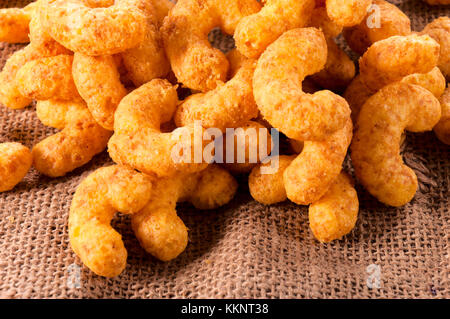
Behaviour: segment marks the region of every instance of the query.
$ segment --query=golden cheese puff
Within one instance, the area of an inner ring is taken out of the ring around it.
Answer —
[[[439,121],[441,114],[441,107],[438,100],[428,90],[416,85],[399,82],[386,86],[366,101],[361,110],[356,125],[354,138],[351,147],[351,156],[356,175],[367,190],[380,201],[391,206],[403,206],[413,198],[417,188],[417,178],[413,170],[404,164],[400,152],[400,142],[403,131],[420,132],[431,130]]]
[[[74,53],[73,66],[72,71],[74,81],[79,93],[86,103],[95,120],[106,129],[113,130],[114,124],[114,113],[119,103],[127,93],[127,91],[121,82],[120,77],[115,60],[113,56],[103,56],[93,57],[78,53]]]
[[[445,144],[450,145],[450,88],[447,88],[443,94],[440,99],[442,114],[441,118],[437,125],[433,129],[437,137]]]
[[[343,127],[350,114],[350,109],[345,99],[329,91],[324,90],[311,94],[307,94],[302,91],[302,82],[306,76],[319,72],[325,66],[327,55],[327,47],[325,37],[320,30],[313,28],[292,29],[285,33],[267,48],[258,61],[253,78],[253,91],[256,102],[263,117],[272,125],[290,138],[298,140],[320,140],[328,137]]]
[[[445,77],[450,81],[450,18],[446,16],[444,17],[440,17],[434,20],[425,27],[421,34],[427,34],[439,43],[440,47],[440,55],[438,65]]]
[[[85,164],[91,160],[93,156],[101,152],[106,148],[111,132],[106,130],[96,123],[86,106],[83,102],[79,101],[65,102],[53,100],[45,102],[49,108],[51,104],[54,109],[61,108],[64,110],[68,110],[64,120],[65,124],[63,130],[53,135],[48,137],[35,145],[32,150],[33,160],[33,164],[36,169],[43,174],[52,177],[57,177],[62,176]],[[41,119],[43,114],[41,113]]]
[[[363,20],[357,25],[347,28],[345,28],[343,34],[346,41],[352,50],[361,55],[375,42],[397,35],[402,36],[409,35],[411,32],[411,23],[409,17],[402,12],[398,7],[384,0],[372,0],[374,10],[369,10]]]
[[[167,80],[155,79],[128,94],[120,103],[115,113],[114,134],[109,141],[108,150],[111,157],[116,163],[128,165],[147,174],[154,174],[160,177],[174,175],[181,173],[193,173],[204,169],[208,166],[203,160],[202,153],[198,162],[194,151],[198,148],[203,152],[203,130],[200,126],[197,133],[200,139],[200,145],[194,138],[196,133],[194,126],[178,128],[170,133],[162,133],[160,127],[161,123],[168,122],[172,117],[178,102],[176,87],[171,85]]]
[[[51,99],[62,100],[72,100],[81,99],[79,95],[72,76],[72,66],[73,56],[69,55],[58,55],[58,56],[42,58],[28,62],[17,72],[16,79],[16,84],[22,96],[30,99],[43,100]]]
[[[13,142],[8,142],[6,143],[0,143],[0,192],[8,191],[14,188],[25,176],[31,167],[32,163],[32,158],[30,150],[26,147],[19,143]]]
[[[325,37],[334,38],[338,36],[343,30],[343,26],[336,23],[330,19],[328,15],[325,7],[317,6],[313,11],[309,19],[307,26],[314,27],[320,29],[324,33]]]
[[[283,180],[283,175],[285,170],[292,162],[296,157],[296,155],[286,156],[288,155],[280,155],[272,160],[278,161],[278,169],[271,174],[263,174],[262,168],[269,168],[270,163],[260,164],[253,168],[249,176],[248,184],[251,196],[257,201],[265,205],[269,205],[285,201],[287,198],[286,192]]]
[[[172,1],[168,0],[153,0],[153,5],[155,9],[156,18],[158,23],[158,26],[162,26],[164,18],[168,15],[169,11],[173,8],[175,4]]]
[[[224,132],[228,128],[238,127],[251,119],[256,117],[258,113],[258,109],[253,96],[252,80],[256,64],[254,60],[242,61],[242,65],[233,78],[226,83],[219,84],[216,88],[206,93],[199,93],[191,95],[181,103],[175,114],[175,123],[179,126],[183,126],[192,124],[196,121],[201,121],[202,126],[206,128],[217,128]]]
[[[136,3],[140,0],[122,0],[116,1],[111,7],[97,8],[90,8],[81,0],[43,0],[42,4],[44,20],[47,24],[48,31],[53,38],[64,46],[72,51],[94,56],[115,54],[134,47],[144,40],[147,25],[144,13],[138,8]]]
[[[432,70],[438,63],[440,45],[428,35],[419,36],[417,35],[409,35],[407,36],[394,36],[374,43],[364,54],[359,61],[361,79],[370,89],[377,90],[390,83],[397,81],[410,74],[417,73],[426,73]]]
[[[258,12],[241,19],[236,28],[234,37],[238,51],[245,56],[249,58],[258,58],[264,52],[266,48],[285,32],[292,29],[306,26],[313,11],[315,4],[314,0],[306,0],[302,1],[292,0],[267,0],[263,8]]]
[[[127,253],[120,234],[111,227],[111,221],[117,211],[130,214],[138,212],[147,204],[152,194],[152,178],[126,167],[116,165],[98,169],[83,180],[76,190],[71,204],[69,216],[69,235],[71,247],[85,265],[95,273],[101,276],[112,277],[119,275],[126,268]]]
[[[23,8],[4,8],[0,9],[0,42],[17,43],[25,43],[29,42],[29,36],[28,38],[30,20],[37,2],[33,2]]]
[[[346,27],[353,26],[359,24],[363,20],[366,13],[372,2],[372,0],[326,0],[326,7],[328,15],[334,22],[338,24]]]
[[[180,83],[191,89],[204,92],[214,89],[221,82],[226,81],[229,64],[224,54],[219,50],[212,47],[208,40],[208,35],[213,28],[220,27],[225,34],[233,35],[237,24],[242,18],[259,10],[260,4],[255,0],[206,0],[200,2],[196,0],[179,0],[164,20],[161,30],[167,55],[174,73]]]
[[[357,220],[359,208],[359,203],[357,193],[353,186],[353,182],[349,176],[342,171],[322,198],[310,205],[309,210],[309,219],[310,227],[316,239],[324,243],[339,239],[351,232],[354,227]]]
[[[352,134],[353,126],[350,117],[348,117],[345,126],[327,139],[322,141],[304,141],[304,146],[302,151],[285,170],[283,175],[287,196],[292,201],[300,205],[305,205],[313,203],[321,198],[328,190],[330,186],[339,174],[349,146],[352,139]]]
[[[189,175],[179,175],[167,178],[161,178],[155,181],[152,199],[140,212],[132,215],[131,221],[132,227],[142,247],[148,252],[162,261],[168,261],[175,258],[183,252],[188,242],[188,230],[176,212],[176,202],[191,202],[197,209],[215,209],[229,202],[235,195],[238,185],[235,179],[225,170],[215,165],[211,165],[201,172]]]

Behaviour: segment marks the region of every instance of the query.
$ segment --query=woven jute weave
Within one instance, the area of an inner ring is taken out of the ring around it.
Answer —
[[[127,269],[118,278],[106,279],[95,275],[84,266],[71,250],[68,239],[67,226],[69,207],[75,190],[80,181],[97,168],[112,163],[106,152],[94,158],[92,162],[62,178],[52,179],[40,175],[33,169],[13,191],[0,194],[0,297],[7,298],[441,298],[450,297],[449,237],[450,211],[448,198],[450,186],[450,148],[438,141],[432,133],[408,135],[403,153],[406,163],[416,171],[420,182],[419,191],[412,202],[399,209],[389,208],[376,201],[361,187],[357,185],[361,208],[357,224],[353,232],[342,240],[329,244],[321,244],[314,239],[309,229],[306,207],[298,206],[288,202],[267,207],[254,202],[248,194],[245,178],[243,178],[237,197],[226,207],[211,212],[197,211],[188,205],[180,205],[178,212],[190,230],[187,250],[175,260],[165,263],[155,260],[140,247],[131,230],[129,218],[119,215],[112,224],[123,236],[129,255]],[[30,147],[55,131],[43,126],[36,117],[33,106],[19,111],[10,110],[0,105],[0,142],[19,141]],[[450,6],[430,7],[420,0],[392,1],[411,17],[413,30],[418,30],[438,16],[450,15]],[[22,46],[0,43],[0,69],[10,54]],[[24,6],[25,1],[0,1],[0,7]],[[230,45],[227,41],[220,44],[226,47]]]

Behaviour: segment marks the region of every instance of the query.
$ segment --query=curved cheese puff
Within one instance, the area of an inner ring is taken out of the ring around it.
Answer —
[[[305,205],[313,203],[322,197],[327,191],[342,169],[342,165],[352,138],[352,134],[353,126],[349,116],[343,128],[332,135],[328,139],[321,141],[304,141],[304,146],[302,152],[294,160],[284,172],[284,184],[286,189],[287,197],[292,201],[300,205]]]
[[[220,81],[225,82],[229,65],[224,53],[212,47],[208,40],[208,34],[215,27],[220,27],[224,33],[233,35],[237,24],[242,18],[259,10],[260,6],[256,0],[206,0],[202,1],[192,0],[179,0],[164,21],[161,31],[163,35],[165,48],[173,71],[179,82],[191,89],[205,92],[215,88]]]
[[[407,36],[394,36],[374,43],[364,54],[359,61],[361,79],[370,89],[377,90],[392,82],[398,81],[402,78],[410,74],[417,73],[426,73],[430,71],[437,65],[439,57],[439,44],[427,35],[420,36],[416,35],[409,35]]]
[[[73,63],[72,73],[74,81],[79,93],[86,103],[95,120],[106,129],[113,130],[114,124],[114,113],[119,103],[127,93],[127,91],[121,82],[119,73],[113,56],[105,56],[93,57],[78,53],[75,53]]]
[[[33,2],[23,8],[6,8],[0,9],[0,42],[17,43],[25,43],[29,42],[29,36],[28,38],[30,20],[37,2]]]
[[[200,120],[203,127],[208,128],[217,128],[224,132],[228,128],[233,128],[238,127],[251,119],[256,117],[258,113],[258,109],[253,96],[252,80],[256,64],[254,60],[242,61],[242,65],[233,78],[227,82],[206,93],[199,93],[189,96],[177,109],[174,119],[177,126],[185,126]]]
[[[141,245],[146,251],[162,261],[168,261],[175,258],[183,252],[188,242],[188,231],[181,219],[177,216],[176,209],[177,202],[191,202],[197,209],[215,209],[229,202],[235,195],[238,185],[235,179],[225,170],[217,166],[212,165],[200,172],[190,175],[178,175],[171,177],[158,179],[154,185],[153,196],[149,203],[139,212],[131,217],[132,227]]]
[[[329,18],[334,21],[338,24],[347,27],[356,25],[360,23],[364,18],[368,9],[373,1],[371,0],[326,0],[326,7]]]
[[[19,143],[11,142],[5,143],[0,143],[0,192],[8,191],[14,188],[25,176],[29,170],[32,164],[32,158],[30,150],[26,147]]]
[[[351,232],[355,225],[357,220],[359,208],[359,203],[357,193],[353,186],[353,182],[349,176],[345,173],[341,172],[324,196],[314,203],[309,206],[309,219],[310,227],[316,239],[324,243],[339,239]]]
[[[156,10],[152,3],[160,2],[161,0],[156,1],[140,0],[136,0],[138,8],[145,14],[147,27],[144,40],[136,47],[127,50],[122,53],[123,62],[128,72],[128,75],[136,87],[148,82],[153,79],[166,76],[170,70],[170,65],[166,56],[164,49],[162,38],[159,31]]]
[[[315,5],[314,0],[267,0],[264,6],[259,12],[242,19],[237,26],[234,36],[236,46],[240,53],[249,58],[258,58],[264,52],[266,48],[285,32],[292,29],[306,26],[313,11]]]
[[[442,114],[441,118],[438,124],[433,129],[437,137],[445,144],[450,145],[450,88],[447,88],[443,94],[440,99]]]
[[[62,176],[85,164],[91,160],[93,156],[101,152],[105,149],[111,133],[100,126],[95,121],[84,103],[79,101],[67,102],[52,100],[51,101],[39,102],[41,108],[43,103],[45,107],[55,109],[54,113],[59,113],[65,116],[64,120],[60,119],[58,126],[63,126],[61,122],[65,122],[62,131],[46,138],[34,146],[32,150],[33,160],[33,164],[36,169],[43,174],[52,177],[57,177]],[[41,118],[43,114],[40,112]]]
[[[319,91],[313,94],[307,94],[302,91],[302,83],[305,77],[321,70],[326,62],[326,42],[322,32],[315,28],[292,29],[285,33],[267,48],[258,61],[253,80],[253,90],[256,102],[264,118],[273,126],[291,138],[299,140],[317,140],[324,139],[343,127],[350,114],[350,109],[345,99],[329,91]]]
[[[61,54],[67,54],[67,50],[59,46],[34,46],[32,43],[24,48],[12,54],[7,61],[0,75],[0,103],[9,108],[16,109],[20,109],[29,105],[33,101],[30,99],[22,96],[16,84],[16,75],[20,68],[30,61],[40,58],[53,56]]]
[[[402,36],[409,35],[411,32],[411,23],[409,17],[402,12],[398,7],[384,0],[373,0],[372,2],[375,7],[376,5],[376,10],[369,10],[365,17],[359,24],[349,28],[345,28],[343,34],[346,41],[352,50],[361,55],[375,42],[397,35]],[[379,27],[375,24],[379,23]]]
[[[16,84],[22,96],[30,99],[43,100],[51,99],[64,100],[72,100],[81,99],[76,88],[72,75],[72,66],[73,56],[69,55],[58,55],[58,56],[42,58],[28,62],[17,72],[16,79]]]
[[[416,85],[401,83],[394,83],[383,88],[367,100],[363,106],[359,115],[351,148],[351,156],[356,175],[368,191],[380,201],[391,206],[401,206],[407,203],[413,198],[417,188],[417,178],[415,173],[403,163],[400,153],[400,142],[402,133],[405,129],[412,132],[420,132],[431,130],[441,117],[441,107],[438,100],[427,90]]]
[[[446,85],[445,77],[442,74],[438,67],[434,67],[430,72],[422,74],[417,73],[406,76],[399,82],[419,85],[431,92],[438,99],[444,92]],[[370,96],[376,93],[376,90],[369,89],[361,80],[360,76],[358,75],[347,88],[344,94],[344,96],[351,108],[353,121],[356,122],[358,116],[361,108]]]
[[[161,133],[160,127],[161,123],[167,122],[171,119],[178,102],[176,87],[172,86],[167,80],[155,79],[128,94],[120,103],[115,113],[114,134],[108,143],[108,150],[111,157],[116,163],[126,164],[147,174],[155,174],[161,177],[173,175],[181,172],[192,173],[205,169],[207,165],[201,157],[200,163],[195,163],[194,150],[198,147],[203,152],[203,130],[199,129],[200,146],[194,138],[194,126],[179,128],[170,133]],[[174,158],[176,150],[183,151],[180,159],[187,159],[181,162]],[[190,159],[185,158],[190,155]]]
[[[223,140],[223,160],[225,168],[233,173],[239,174],[248,173],[259,163],[264,159],[260,155],[266,156],[270,154],[272,147],[272,141],[270,133],[268,129],[260,123],[253,121],[249,121],[241,126],[242,134],[237,130],[234,131],[235,134],[225,134]],[[233,163],[227,163],[227,145],[229,144],[234,146],[233,155],[234,153]],[[238,153],[243,154],[243,158],[239,158]],[[263,154],[259,152],[261,148]]]
[[[438,65],[442,72],[449,81],[450,79],[450,17],[441,17],[436,19],[427,25],[422,32],[422,34],[427,34],[440,44],[440,55]]]
[[[106,8],[90,8],[81,0],[43,0],[42,7],[44,10],[44,15],[48,30],[51,36],[57,41],[70,50],[88,55],[109,55],[121,52],[127,49],[135,47],[143,41],[147,27],[145,16],[137,7],[136,0],[122,0],[116,1],[114,5]]]
[[[69,216],[69,234],[71,247],[85,265],[95,273],[101,276],[112,277],[119,275],[126,267],[127,253],[120,234],[111,227],[110,223],[117,211],[129,214],[137,213],[147,204],[152,194],[152,178],[126,167],[117,165],[98,169],[87,177],[77,188],[71,204]]]

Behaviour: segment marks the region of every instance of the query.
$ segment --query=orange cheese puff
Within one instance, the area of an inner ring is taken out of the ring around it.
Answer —
[[[445,144],[450,145],[450,88],[447,88],[443,94],[440,99],[442,114],[441,118],[438,124],[433,129],[437,137]]]
[[[229,64],[224,54],[219,50],[212,47],[208,40],[208,34],[215,27],[220,27],[224,33],[233,35],[237,24],[243,17],[256,12],[260,9],[260,4],[255,0],[206,0],[200,2],[196,0],[179,0],[165,19],[161,31],[163,35],[165,48],[173,71],[179,82],[190,89],[205,92],[215,88],[221,82],[226,80]]]
[[[347,27],[356,25],[360,23],[364,18],[368,9],[372,3],[372,0],[326,0],[326,7],[328,15],[334,22],[340,25]]]
[[[422,32],[422,34],[427,34],[440,44],[440,55],[438,65],[445,77],[450,80],[450,17],[441,17],[434,20],[426,26]]]
[[[349,176],[345,173],[341,172],[331,186],[324,196],[314,203],[309,206],[309,219],[310,227],[316,239],[324,243],[339,239],[351,232],[356,223],[359,209],[359,203],[357,193],[353,186],[353,182]]]
[[[417,35],[409,35],[407,36],[394,36],[374,43],[364,54],[359,61],[361,79],[363,83],[371,89],[377,90],[410,74],[417,73],[427,73],[438,64],[440,45],[428,35],[419,36]]]
[[[106,129],[112,130],[114,126],[114,113],[119,103],[128,92],[120,81],[120,76],[113,56],[105,56],[93,57],[75,52],[72,71],[74,81],[79,93],[86,103],[95,120]]]
[[[272,148],[272,140],[268,129],[260,123],[253,121],[249,121],[241,127],[236,129],[233,134],[225,134],[223,141],[223,157],[224,165],[230,172],[238,174],[249,173],[252,169],[254,167],[263,160],[262,156],[269,156]],[[229,143],[234,146],[232,161],[231,163],[227,163],[227,158],[229,150]],[[263,149],[262,153],[259,152]]]
[[[334,21],[329,18],[325,7],[319,6],[314,9],[309,19],[307,26],[314,27],[321,30],[327,38],[334,38],[338,36],[343,30],[343,26],[335,23]]]
[[[26,147],[19,143],[11,142],[0,143],[0,192],[8,191],[14,188],[25,176],[29,170],[32,164],[32,158],[30,150]]]
[[[168,15],[169,11],[173,8],[175,4],[172,1],[168,0],[153,0],[153,5],[155,9],[156,18],[158,23],[158,26],[162,26],[164,18]]]
[[[360,111],[351,148],[351,156],[356,175],[367,190],[380,201],[391,206],[401,206],[409,202],[413,198],[417,188],[417,178],[415,173],[403,163],[400,153],[400,143],[402,134],[405,129],[412,132],[420,132],[431,130],[439,121],[441,114],[441,107],[438,100],[427,90],[419,86],[405,83],[394,83],[383,88],[367,100]]]
[[[52,177],[57,177],[62,176],[85,164],[91,160],[93,156],[101,152],[105,149],[111,133],[97,124],[91,115],[85,104],[79,101],[67,102],[52,100],[44,103],[51,104],[54,109],[62,108],[63,110],[67,110],[64,121],[66,122],[62,130],[54,135],[48,137],[35,145],[32,150],[33,160],[33,164],[36,169],[43,174]]]
[[[420,73],[411,74],[401,79],[401,82],[406,83],[419,85],[431,92],[438,99],[444,92],[446,84],[445,78],[442,74],[438,67],[434,67],[430,72],[422,74]],[[361,80],[359,74],[350,84],[345,91],[344,96],[349,104],[352,111],[352,119],[355,124],[361,108],[370,96],[376,93],[376,90],[369,89]]]
[[[240,68],[232,79],[226,83],[219,84],[216,88],[206,93],[199,93],[189,96],[177,109],[174,119],[177,126],[183,126],[192,124],[196,121],[201,121],[202,126],[206,128],[217,128],[224,132],[228,128],[238,127],[258,115],[258,109],[253,96],[252,79],[256,64],[255,60],[248,60],[243,62]]]
[[[69,55],[58,55],[58,56],[42,58],[28,62],[17,72],[16,79],[16,84],[22,96],[30,99],[43,100],[51,99],[64,100],[72,100],[81,99],[76,88],[72,75],[72,66],[73,56]]]
[[[270,166],[270,163],[259,164],[253,168],[249,176],[248,184],[251,196],[257,201],[265,205],[269,205],[285,201],[287,198],[286,192],[283,180],[283,175],[285,170],[292,162],[295,159],[296,155],[286,156],[288,155],[281,155],[277,159],[272,160],[278,160],[279,166],[277,171],[272,174],[263,174],[262,168]]]
[[[352,138],[352,134],[353,126],[349,116],[346,125],[327,139],[322,141],[304,141],[304,146],[302,152],[294,160],[284,172],[284,184],[286,189],[287,197],[292,201],[300,205],[305,205],[310,204],[318,200],[325,194],[342,169],[342,165]]]
[[[49,33],[53,38],[64,46],[72,51],[94,56],[101,55],[109,55],[121,52],[127,49],[135,47],[141,43],[144,39],[147,25],[145,16],[141,10],[137,8],[136,0],[122,0],[116,1],[111,7],[92,8],[88,7],[82,0],[43,0],[42,7],[44,10],[44,21],[46,21]]]
[[[124,66],[128,71],[128,76],[137,87],[155,78],[160,78],[166,76],[170,70],[170,65],[166,56],[161,36],[159,32],[156,10],[151,1],[145,0],[136,0],[137,6],[144,14],[146,18],[146,22],[147,26],[144,40],[137,47],[126,50],[122,54]],[[156,3],[162,0],[154,1]]]
[[[383,0],[373,0],[374,10],[369,10],[363,20],[359,24],[349,28],[345,28],[343,34],[346,41],[352,50],[361,55],[375,42],[397,35],[402,36],[409,35],[411,32],[411,25],[409,17],[403,13],[400,9],[393,4]]]
[[[253,78],[253,90],[255,99],[261,113],[268,122],[292,139],[302,140],[318,140],[325,139],[343,127],[350,114],[350,109],[345,99],[329,91],[319,91],[313,94],[307,94],[302,91],[302,83],[305,77],[318,72],[325,66],[327,55],[327,49],[325,37],[320,30],[313,28],[289,30],[267,48],[258,61]]]
[[[30,21],[34,11],[34,7],[36,6],[36,1],[23,8],[4,8],[0,9],[0,42],[17,43],[25,43],[29,42],[29,37],[28,37]]]
[[[242,19],[237,26],[234,35],[236,46],[240,53],[249,58],[258,58],[264,52],[266,48],[285,32],[292,29],[306,26],[313,11],[315,5],[314,0],[306,0],[302,1],[292,0],[267,0],[264,6],[260,11]]]
[[[154,174],[160,177],[174,175],[181,172],[192,173],[205,169],[208,164],[203,162],[202,153],[198,162],[194,150],[198,148],[203,152],[203,130],[201,126],[197,133],[200,141],[195,140],[196,133],[193,126],[179,128],[170,133],[162,133],[160,129],[161,123],[168,122],[172,117],[178,102],[176,87],[171,85],[167,80],[155,79],[128,94],[120,103],[115,114],[114,133],[108,145],[108,150],[111,157],[116,163],[128,165],[147,174]]]
[[[69,235],[71,247],[84,264],[95,273],[101,276],[112,277],[119,275],[126,268],[127,253],[120,234],[111,227],[110,223],[117,211],[129,214],[137,213],[147,204],[152,194],[152,178],[126,167],[116,165],[98,169],[87,177],[77,188],[71,204],[69,216]]]
[[[225,170],[215,165],[211,165],[201,172],[189,175],[182,174],[171,177],[158,179],[154,185],[152,198],[145,207],[131,218],[132,227],[141,245],[146,251],[162,261],[168,261],[175,258],[183,252],[188,242],[188,230],[175,211],[177,202],[190,201],[197,209],[215,209],[227,203],[234,197],[238,185],[235,179]]]

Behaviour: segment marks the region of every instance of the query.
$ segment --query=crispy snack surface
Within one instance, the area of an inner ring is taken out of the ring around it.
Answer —
[[[33,2],[23,8],[6,8],[0,9],[0,42],[17,43],[25,43],[29,42],[29,26],[36,2]]]
[[[372,2],[372,0],[326,0],[326,7],[329,18],[334,21],[338,24],[347,27],[359,24],[365,16],[368,9]]]
[[[405,129],[412,132],[420,132],[431,130],[439,120],[441,115],[441,107],[438,100],[427,90],[419,86],[400,82],[389,85],[383,88],[367,100],[363,106],[359,115],[351,148],[351,156],[356,175],[365,188],[380,201],[391,206],[401,206],[409,202],[414,196],[418,184],[416,175],[413,170],[404,164],[400,152],[400,143],[402,134]]]
[[[437,137],[445,144],[450,145],[450,88],[447,88],[443,94],[440,99],[442,114],[441,118],[438,124],[434,127],[434,131]]]
[[[353,229],[357,220],[359,208],[359,203],[357,193],[353,186],[353,182],[349,176],[345,173],[341,172],[330,188],[320,200],[310,205],[309,210],[309,219],[310,227],[315,237],[322,242],[330,242],[341,238]]]
[[[450,17],[441,17],[436,19],[427,25],[422,32],[422,34],[427,34],[440,44],[440,55],[438,65],[442,72],[449,81],[450,79]]]
[[[32,162],[32,158],[30,150],[26,147],[19,143],[13,142],[9,142],[5,143],[0,143],[0,192],[8,191],[14,188],[25,176],[29,170],[31,166]]]

